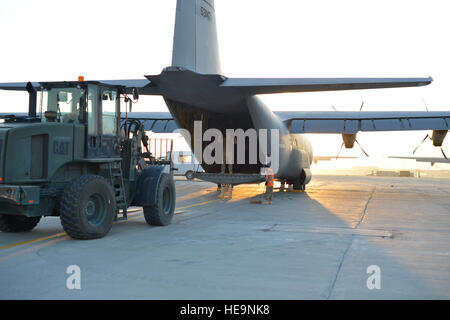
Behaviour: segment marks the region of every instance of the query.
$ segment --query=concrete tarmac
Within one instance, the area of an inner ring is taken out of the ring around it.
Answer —
[[[151,227],[146,224],[139,208],[132,210],[129,220],[116,223],[106,238],[88,241],[73,240],[65,235],[58,218],[44,218],[33,232],[14,234],[0,233],[0,299],[450,299],[450,179],[381,178],[376,177],[315,176],[305,193],[274,192],[272,205],[250,204],[250,200],[262,197],[264,185],[247,185],[234,187],[232,199],[220,200],[215,185],[203,182],[177,181],[177,214],[169,227]],[[68,277],[67,268],[72,265],[80,266],[81,290],[69,290],[66,285]],[[380,289],[369,289],[367,283],[374,285],[380,284]]]

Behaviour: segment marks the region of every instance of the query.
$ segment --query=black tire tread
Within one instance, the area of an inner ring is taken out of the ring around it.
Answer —
[[[61,198],[60,215],[61,223],[66,233],[71,237],[75,239],[85,240],[90,239],[100,238],[105,235],[97,235],[95,236],[82,230],[80,227],[79,218],[77,214],[77,206],[79,202],[81,192],[84,186],[91,181],[98,179],[106,181],[103,177],[94,175],[84,175],[80,177],[73,180],[65,189]]]
[[[149,225],[156,226],[166,226],[169,224],[164,222],[161,218],[161,213],[163,209],[159,207],[160,203],[159,199],[162,197],[162,192],[164,191],[160,187],[163,181],[163,179],[170,179],[170,183],[174,184],[173,183],[173,180],[171,176],[167,174],[163,173],[160,182],[158,186],[157,197],[158,200],[156,204],[152,206],[144,206],[143,209],[144,213],[144,217],[146,221]],[[173,188],[173,193],[172,197],[174,198],[176,197],[174,185]],[[173,212],[172,213],[171,215],[173,216]],[[173,209],[172,211],[174,211],[174,207]]]
[[[40,221],[41,217],[29,217],[10,215],[0,215],[0,231],[5,232],[11,233],[18,232],[25,232],[30,231],[37,226]]]
[[[194,172],[192,170],[188,170],[185,175],[186,178],[188,178],[186,179],[190,181],[194,179],[193,174],[194,176]]]
[[[303,184],[299,181],[295,181],[293,184],[293,190],[304,191],[306,190],[306,185]]]

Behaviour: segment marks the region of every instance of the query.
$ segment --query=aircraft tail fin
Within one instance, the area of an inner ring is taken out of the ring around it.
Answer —
[[[181,67],[203,74],[221,74],[221,70],[219,56],[214,0],[177,0],[176,18],[174,40],[173,51],[172,66]]]

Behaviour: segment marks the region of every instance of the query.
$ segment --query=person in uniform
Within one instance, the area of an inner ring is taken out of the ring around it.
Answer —
[[[272,199],[274,183],[274,173],[272,169],[270,168],[266,168],[265,173],[265,178],[266,180],[265,184],[266,188],[265,195],[265,200],[264,204],[272,204]]]

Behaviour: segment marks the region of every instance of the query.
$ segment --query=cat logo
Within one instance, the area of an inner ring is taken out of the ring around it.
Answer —
[[[53,140],[53,153],[57,155],[67,155],[69,154],[70,138],[68,137],[55,137]]]

